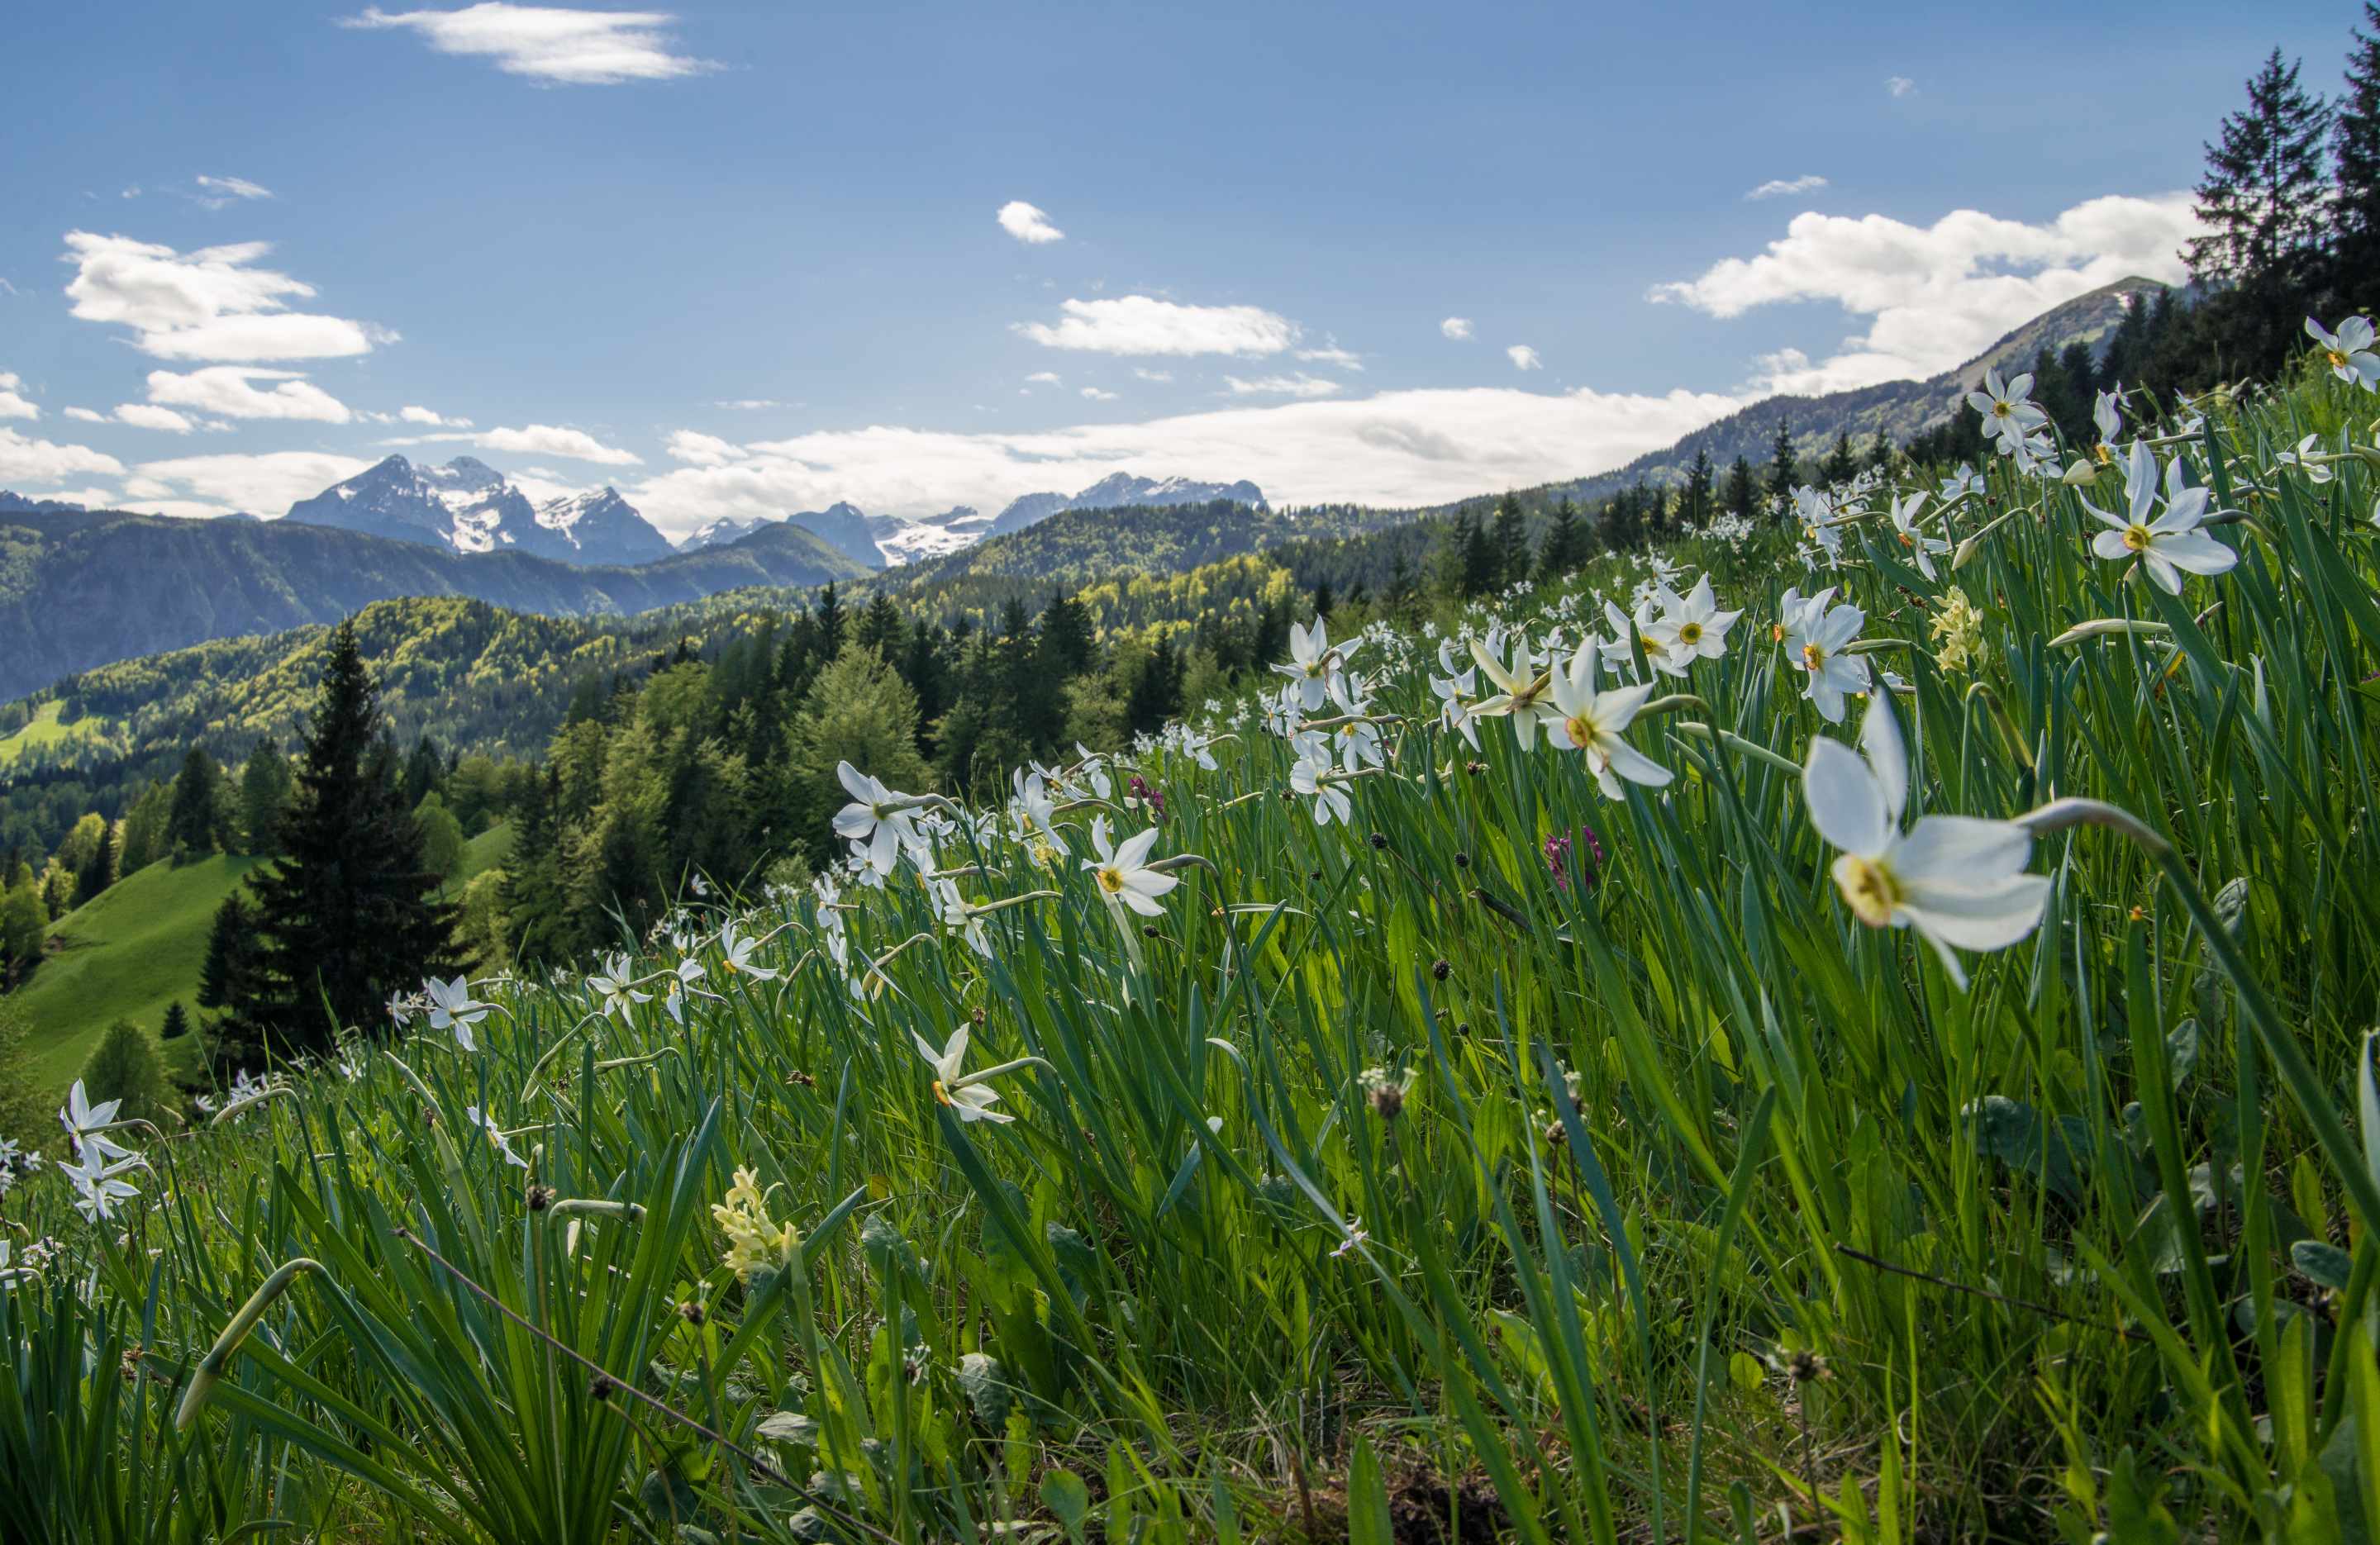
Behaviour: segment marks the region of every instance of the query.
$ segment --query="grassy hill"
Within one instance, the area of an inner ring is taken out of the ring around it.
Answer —
[[[121,1018],[154,1033],[171,1002],[177,1000],[193,1012],[213,914],[247,874],[264,861],[246,855],[220,855],[182,866],[162,862],[120,880],[116,886],[63,917],[50,930],[55,952],[18,996],[31,1019],[35,1074],[45,1088],[64,1088],[77,1075],[103,1031]],[[455,894],[475,875],[502,863],[509,849],[510,827],[500,822],[467,843],[463,863],[448,888]]]
[[[130,875],[52,925],[53,953],[16,996],[30,1018],[35,1076],[47,1087],[62,1087],[75,1077],[102,1031],[120,1018],[154,1033],[170,1002],[178,998],[192,1011],[212,916],[245,875],[262,861],[249,856],[222,854],[183,866],[162,862]]]

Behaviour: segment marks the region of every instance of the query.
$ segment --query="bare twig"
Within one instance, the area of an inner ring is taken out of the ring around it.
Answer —
[[[2144,1332],[2122,1325],[2111,1326],[2043,1304],[2019,1298],[1918,1270],[1898,1265],[1840,1242],[1833,1247],[1839,1253],[1876,1269],[2089,1328],[2108,1331],[2132,1340],[2149,1340]]]

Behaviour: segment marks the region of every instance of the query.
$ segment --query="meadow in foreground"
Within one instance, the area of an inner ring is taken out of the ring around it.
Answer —
[[[2020,379],[1978,394],[2001,453],[1984,470],[1803,491],[1788,525],[1706,532],[1608,588],[1513,593],[1439,636],[1302,630],[1273,694],[1121,756],[1019,771],[1006,809],[969,811],[848,771],[847,866],[811,887],[735,900],[696,891],[656,935],[569,979],[433,982],[335,1062],[244,1081],[194,1137],[168,1141],[70,1100],[70,1159],[13,1164],[0,1327],[0,1534],[15,1541],[322,1537],[472,1539],[1575,1539],[2370,1538],[2380,1522],[2380,1087],[2367,1043],[2380,964],[2374,379],[2369,328],[2347,323],[2284,392],[2211,394],[2160,420],[2111,394],[2096,447],[2052,445]]]

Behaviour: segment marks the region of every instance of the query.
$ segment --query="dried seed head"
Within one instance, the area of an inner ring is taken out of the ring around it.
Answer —
[[[533,1213],[540,1213],[547,1210],[556,1196],[553,1189],[531,1181],[525,1189],[525,1200],[528,1210]]]
[[[1451,963],[1441,957],[1433,961],[1430,970],[1433,978],[1440,983],[1446,981],[1451,973]]]
[[[1156,940],[1160,935],[1160,930],[1153,924],[1144,924],[1141,930],[1144,937],[1150,940]]]
[[[815,1076],[806,1071],[796,1069],[787,1075],[784,1082],[788,1087],[814,1088],[818,1082]]]
[[[1370,845],[1376,851],[1385,851],[1389,844],[1385,834],[1376,831],[1369,835]]]
[[[707,1313],[704,1306],[699,1300],[686,1300],[677,1305],[677,1311],[690,1325],[700,1326],[706,1322]]]
[[[606,1374],[597,1373],[589,1382],[589,1395],[598,1402],[607,1401],[618,1389],[617,1382]]]
[[[988,1016],[987,1011],[981,1007],[978,1007],[971,1011],[971,1023],[977,1028],[981,1028],[987,1023]]]
[[[1454,855],[1453,862],[1458,869],[1466,869],[1470,866],[1471,859],[1467,852],[1458,851]]]
[[[1830,1375],[1825,1359],[1815,1352],[1805,1349],[1796,1349],[1785,1360],[1785,1371],[1796,1384],[1828,1380]]]

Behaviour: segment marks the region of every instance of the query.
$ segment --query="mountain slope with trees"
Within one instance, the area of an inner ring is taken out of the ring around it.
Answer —
[[[636,613],[740,587],[808,585],[867,573],[861,565],[798,526],[771,525],[734,543],[630,567],[580,568],[516,552],[461,555],[419,543],[300,524],[228,519],[196,521],[115,513],[0,513],[0,698],[21,695],[79,670],[202,642],[338,621],[370,602],[399,597],[468,597],[523,611],[556,616]]]

